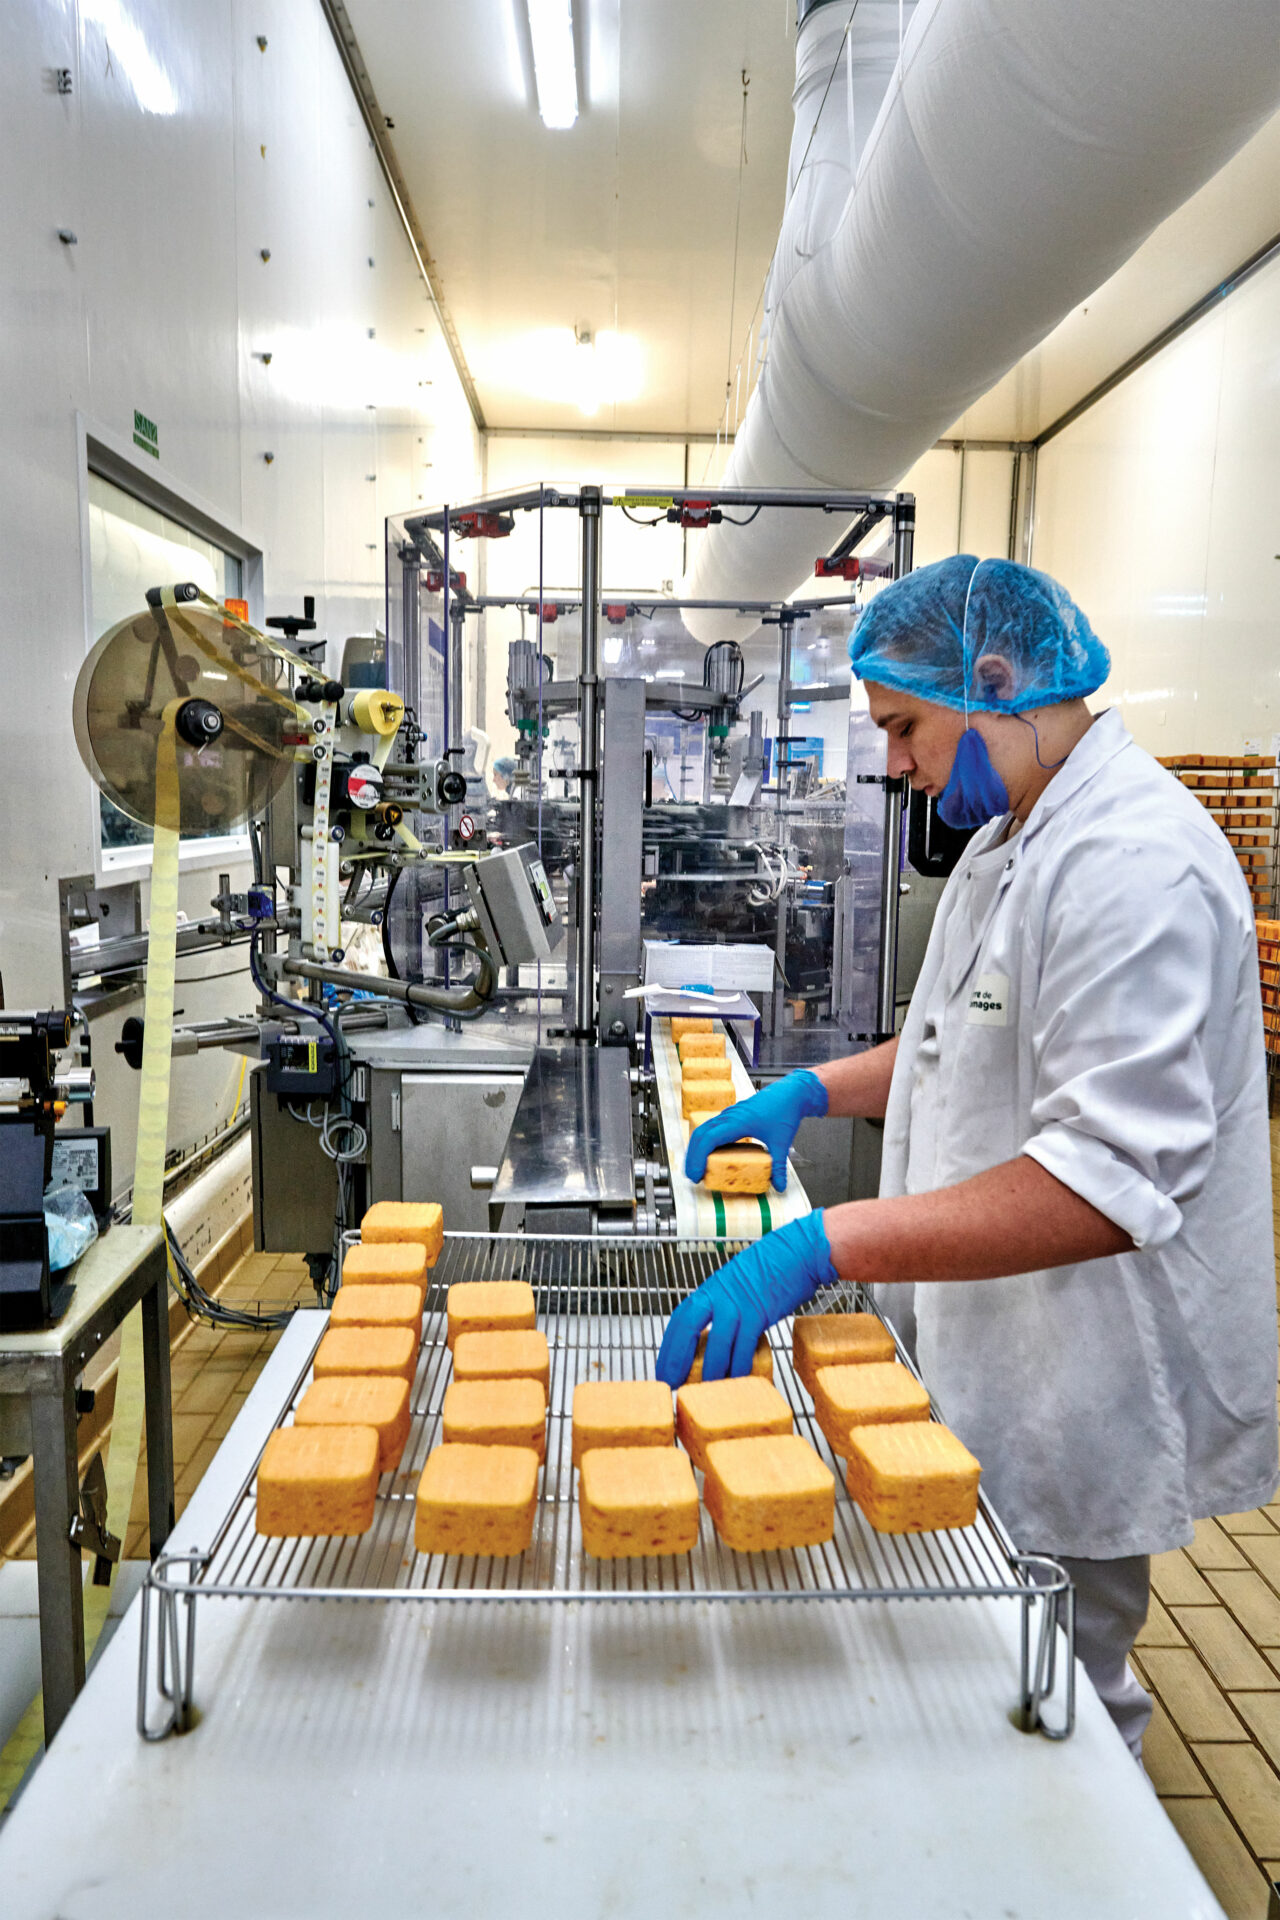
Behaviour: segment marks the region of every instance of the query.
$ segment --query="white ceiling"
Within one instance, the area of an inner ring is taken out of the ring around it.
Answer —
[[[538,119],[524,0],[345,0],[429,247],[490,427],[714,434],[721,422],[727,376],[742,349],[778,231],[785,188],[794,57],[794,0],[574,0],[582,109],[573,130],[550,133]],[[1134,257],[956,423],[955,432],[979,438],[1032,438],[1280,229],[1280,115],[1200,193],[1155,231]],[[619,333],[636,391],[588,416],[557,385],[547,341],[572,355],[572,329]],[[738,210],[743,68],[750,74],[746,148]]]
[[[582,107],[576,127],[562,133],[543,128],[536,106],[524,0],[347,0],[347,9],[403,171],[490,425],[715,433],[724,403],[730,332],[744,66],[750,77],[736,281],[735,360],[777,237],[784,195],[794,72],[794,0],[574,0]],[[587,418],[572,400],[540,397],[546,344],[530,336],[555,328],[571,354],[573,328],[584,326],[633,340],[640,364],[636,395]]]

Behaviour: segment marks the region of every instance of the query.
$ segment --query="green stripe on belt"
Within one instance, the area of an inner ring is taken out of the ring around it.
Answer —
[[[716,1228],[716,1237],[722,1240],[726,1238],[727,1232],[725,1210],[721,1194],[717,1191],[712,1194]]]
[[[762,1194],[758,1196],[762,1225],[762,1232],[766,1233],[772,1230],[772,1221],[768,1195]]]

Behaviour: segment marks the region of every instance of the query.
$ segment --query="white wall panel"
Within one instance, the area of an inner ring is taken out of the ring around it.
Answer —
[[[12,0],[0,10],[0,168],[11,189],[0,197],[0,408],[0,662],[9,698],[0,705],[0,753],[6,766],[39,769],[42,777],[8,781],[0,808],[0,968],[9,1005],[50,1003],[61,993],[56,880],[94,868],[94,807],[70,728],[72,688],[90,640],[82,467],[76,425],[130,447],[135,407],[157,424],[161,460],[134,463],[261,552],[265,612],[292,610],[313,591],[321,630],[337,643],[383,620],[382,515],[431,476],[459,494],[479,490],[479,438],[316,0],[203,0]],[[171,1146],[201,1138],[230,1108],[239,1063],[216,1054],[175,1062]],[[242,953],[180,963],[180,1004],[193,1019],[248,1006],[245,976],[195,982],[243,961]],[[136,1086],[111,1052],[121,1013],[94,1031],[104,1090],[99,1112],[116,1130],[117,1165],[129,1167]],[[217,869],[186,866],[180,903],[192,917],[206,912]],[[59,96],[52,74],[69,67],[73,92]],[[59,227],[76,232],[76,246],[58,242]]]
[[[1119,705],[1135,737],[1153,752],[1239,752],[1247,746],[1268,747],[1280,726],[1280,355],[1280,272],[1273,267],[1258,276],[1049,443],[1040,454],[1034,560],[1073,592],[1113,654],[1112,674],[1099,699]]]

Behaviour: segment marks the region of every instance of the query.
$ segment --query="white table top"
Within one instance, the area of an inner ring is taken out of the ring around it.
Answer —
[[[55,1356],[71,1347],[87,1323],[117,1289],[161,1243],[160,1227],[117,1223],[93,1242],[73,1267],[55,1276],[55,1281],[71,1278],[75,1289],[65,1314],[51,1327],[25,1332],[0,1332],[0,1359],[20,1360],[36,1356]]]
[[[326,1920],[557,1915],[557,1920],[787,1914],[852,1919],[1221,1920],[1221,1911],[1081,1672],[1077,1734],[1062,1745],[1018,1733],[1007,1718],[1018,1688],[1016,1602],[821,1602],[749,1607],[500,1606],[206,1601],[198,1617],[195,1696],[204,1718],[190,1735],[148,1747],[133,1729],[139,1616],[136,1602],[0,1836],[0,1883],[6,1920],[133,1920],[150,1913]],[[174,1546],[194,1546],[213,1531],[297,1373],[311,1328],[288,1329],[174,1535]]]

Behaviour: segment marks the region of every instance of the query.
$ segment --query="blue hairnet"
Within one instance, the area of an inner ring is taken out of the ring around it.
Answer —
[[[1005,560],[982,560],[964,553],[924,567],[883,588],[861,614],[850,638],[849,651],[855,676],[956,710],[1005,713],[1071,700],[1096,691],[1110,674],[1110,655],[1066,590],[1043,572]],[[984,655],[1000,655],[1013,669],[1014,692],[1002,700],[976,668]]]
[[[510,756],[502,756],[495,759],[493,769],[495,775],[509,778],[516,772],[517,766],[516,760]]]

